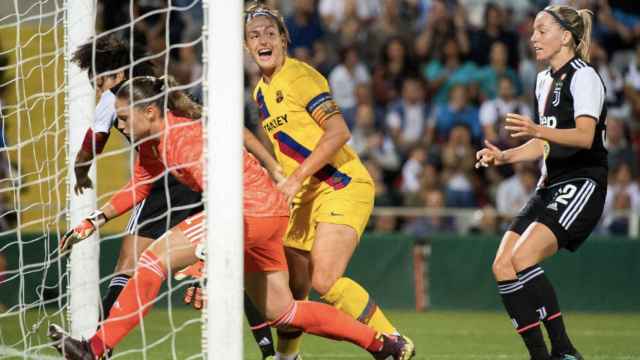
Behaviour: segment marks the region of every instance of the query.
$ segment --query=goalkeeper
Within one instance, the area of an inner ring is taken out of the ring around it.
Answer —
[[[254,157],[243,151],[244,165],[243,192],[244,196],[245,256],[245,290],[272,326],[297,328],[309,333],[333,339],[349,341],[367,350],[377,359],[409,359],[411,355],[403,338],[381,334],[329,305],[310,301],[294,301],[288,283],[288,275],[282,240],[288,220],[288,208],[284,196],[278,191],[266,172]],[[193,113],[182,92],[165,90],[165,81],[151,77],[132,78],[119,89],[116,102],[119,126],[132,140],[141,143],[134,175],[127,186],[115,195],[101,210],[82,222],[62,239],[60,245],[62,252],[66,251],[76,242],[86,238],[105,222],[126,212],[137,202],[147,197],[152,189],[151,180],[167,169],[181,182],[198,192],[203,190],[203,176],[202,122],[185,116]],[[63,352],[67,359],[96,359],[117,345],[140,321],[140,314],[145,315],[150,309],[167,274],[196,262],[196,246],[204,240],[205,234],[204,224],[205,212],[188,218],[164,234],[144,251],[136,267],[135,273],[119,297],[108,318],[88,341],[74,339],[65,335],[57,325],[50,326],[50,335],[56,348]]]
[[[88,173],[95,155],[102,153],[116,120],[115,94],[119,88],[130,76],[155,76],[156,70],[149,61],[138,62],[132,66],[131,58],[140,59],[146,56],[134,46],[132,55],[129,45],[113,35],[98,37],[80,46],[75,52],[72,60],[93,79],[95,75],[96,108],[93,126],[87,130],[82,146],[76,156],[75,165],[76,183],[74,187],[76,194],[82,194],[85,189],[94,187]],[[174,176],[167,172],[165,176],[161,176],[153,181],[149,195],[134,208],[127,226],[126,234],[123,238],[114,274],[102,303],[103,318],[107,317],[116,299],[132,275],[135,265],[141,254],[155,239],[188,217],[203,211],[201,193],[192,190],[177,180]],[[253,334],[264,358],[275,354],[270,328],[264,326],[265,321],[249,300],[245,298],[245,312],[251,326]],[[200,107],[194,104],[192,117],[199,117]]]

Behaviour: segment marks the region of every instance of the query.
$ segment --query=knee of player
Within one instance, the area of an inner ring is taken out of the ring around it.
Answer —
[[[495,277],[500,280],[515,272],[511,257],[510,255],[501,255],[503,256],[496,257],[492,265],[492,271]]]
[[[312,287],[318,294],[322,296],[329,292],[329,291],[333,286],[339,277],[329,272],[319,271],[315,271],[312,275]]]
[[[513,268],[516,272],[523,270],[535,264],[530,262],[532,262],[530,254],[523,251],[515,250],[511,256],[511,264]]]
[[[133,252],[134,251],[127,251],[123,248],[119,255],[118,261],[115,270],[116,273],[126,274],[130,276],[133,274],[137,260],[138,260]]]

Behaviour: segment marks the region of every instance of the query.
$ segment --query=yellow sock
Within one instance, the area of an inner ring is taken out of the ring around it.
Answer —
[[[299,353],[303,332],[298,330],[290,331],[277,330],[277,342],[276,351],[280,354],[287,356],[295,355],[295,354]]]
[[[357,283],[347,277],[341,277],[322,298],[326,302],[379,332],[390,334],[395,334],[397,331],[365,289]]]

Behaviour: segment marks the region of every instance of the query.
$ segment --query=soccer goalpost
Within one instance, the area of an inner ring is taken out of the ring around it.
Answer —
[[[0,5],[0,13],[12,14],[0,18],[0,73],[6,72],[5,79],[0,78],[0,97],[4,92],[2,134],[7,140],[4,152],[10,164],[6,178],[0,178],[0,197],[9,199],[7,207],[0,216],[0,223],[10,215],[15,215],[16,226],[0,230],[0,265],[6,257],[7,269],[0,268],[0,304],[6,302],[7,309],[0,308],[0,358],[7,356],[42,359],[58,358],[46,339],[46,329],[49,323],[64,323],[74,336],[87,337],[94,333],[99,320],[101,288],[110,281],[112,267],[101,266],[100,250],[124,235],[122,220],[74,247],[70,258],[60,256],[56,248],[58,239],[68,227],[76,224],[110,197],[116,189],[104,179],[124,185],[129,174],[112,174],[109,163],[133,164],[131,146],[110,147],[97,157],[89,173],[95,188],[78,196],[73,192],[75,156],[81,146],[85,131],[92,126],[96,102],[91,80],[70,61],[71,55],[78,46],[96,34],[97,0],[13,0],[11,5]],[[202,75],[190,83],[202,86],[205,121],[206,190],[203,195],[207,214],[207,268],[206,308],[201,315],[171,300],[172,296],[181,297],[184,287],[170,278],[159,300],[168,302],[166,309],[169,331],[158,338],[148,339],[145,330],[156,330],[153,322],[140,321],[141,336],[135,334],[136,348],[115,354],[116,358],[154,358],[149,354],[154,348],[166,346],[172,359],[242,359],[242,340],[243,273],[242,200],[243,47],[242,0],[190,0],[159,10],[155,14],[166,14],[168,28],[170,15],[203,6],[204,24],[198,41],[202,47]],[[202,350],[190,351],[188,357],[181,355],[181,334],[200,326]],[[195,319],[184,320],[175,314],[183,310]],[[163,55],[186,46],[170,44]],[[3,65],[1,55],[8,57],[8,64]],[[165,62],[164,74],[170,72]],[[109,11],[107,0],[104,11]]]

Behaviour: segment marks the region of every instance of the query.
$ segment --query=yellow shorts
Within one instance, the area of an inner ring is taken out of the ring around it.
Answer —
[[[326,223],[347,225],[355,229],[359,240],[367,224],[373,208],[375,192],[374,184],[369,181],[360,181],[353,179],[348,186],[336,191],[330,187],[310,200],[293,206],[283,244],[287,247],[308,251],[312,249],[315,238],[316,227],[318,223]]]

